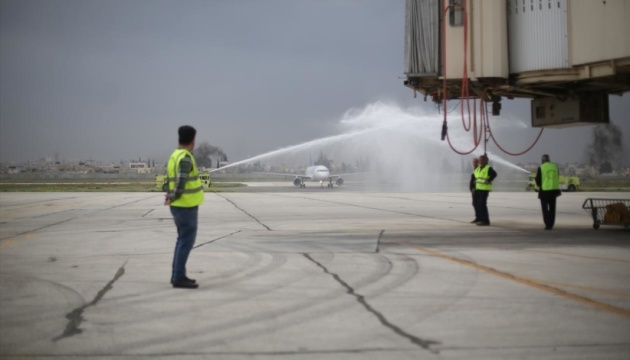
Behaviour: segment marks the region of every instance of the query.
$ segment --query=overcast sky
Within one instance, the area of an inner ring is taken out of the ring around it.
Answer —
[[[413,98],[412,92],[403,86],[404,0],[304,0],[224,1],[102,0],[0,0],[0,162],[33,160],[58,154],[60,159],[85,159],[116,161],[150,157],[165,160],[176,145],[178,125],[189,124],[198,128],[198,139],[222,148],[233,162],[290,145],[338,134],[340,121],[350,109],[362,109],[380,101],[400,109],[422,108],[435,116],[435,129],[427,130],[439,137],[441,118],[432,103]],[[514,161],[537,160],[544,151],[560,162],[584,160],[584,148],[591,139],[592,127],[564,130],[546,130],[533,152],[524,157],[507,158]],[[529,101],[504,101],[502,115],[492,121],[500,124],[497,135],[511,151],[520,151],[530,144],[539,132],[529,126]],[[623,128],[627,150],[630,133],[630,94],[611,98],[611,121]],[[460,122],[451,122],[454,129]],[[442,150],[450,151],[446,143]]]

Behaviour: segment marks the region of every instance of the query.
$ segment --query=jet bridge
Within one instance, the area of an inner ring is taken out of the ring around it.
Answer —
[[[526,98],[532,99],[531,121],[533,127],[563,127],[590,124],[609,123],[608,95],[620,95],[630,90],[630,41],[627,36],[630,32],[630,3],[625,0],[586,1],[571,0],[406,0],[405,49],[405,86],[439,104],[445,100],[475,98],[492,103],[492,115],[499,115],[501,99]]]

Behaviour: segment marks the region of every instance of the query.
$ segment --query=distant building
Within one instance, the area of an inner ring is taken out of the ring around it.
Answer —
[[[130,169],[138,171],[136,172],[139,173],[150,173],[151,171],[146,162],[131,162],[128,164],[129,168]]]
[[[18,174],[22,172],[22,168],[20,167],[10,166],[7,171],[8,174]]]

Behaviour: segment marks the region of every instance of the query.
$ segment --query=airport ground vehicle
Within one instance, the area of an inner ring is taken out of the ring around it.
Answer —
[[[559,182],[560,190],[569,192],[578,191],[580,188],[580,178],[577,176],[567,176],[559,175]],[[529,175],[529,179],[526,191],[537,191],[539,190],[535,182],[536,173],[532,173]]]
[[[161,174],[163,175],[156,175],[155,180],[155,187],[157,188],[161,188],[163,192],[167,192],[168,190],[167,175]],[[204,190],[208,190],[208,189],[211,185],[210,174],[206,172],[202,173],[199,173],[199,177],[203,186]]]

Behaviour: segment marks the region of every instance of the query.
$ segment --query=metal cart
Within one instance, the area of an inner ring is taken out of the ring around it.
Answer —
[[[593,229],[599,229],[600,225],[612,225],[623,226],[627,229],[630,228],[630,199],[603,199],[587,198],[584,202],[582,207],[590,214],[593,220]]]

